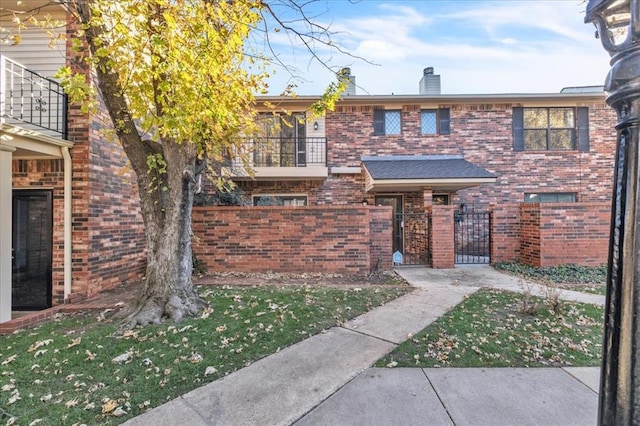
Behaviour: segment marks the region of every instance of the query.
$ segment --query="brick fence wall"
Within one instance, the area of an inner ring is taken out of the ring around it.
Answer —
[[[492,263],[518,261],[525,264],[538,267],[555,266],[563,264],[577,264],[587,266],[603,265],[607,262],[609,240],[611,205],[606,202],[595,202],[591,203],[552,203],[530,204],[504,204],[492,207],[492,224],[491,259]]]
[[[586,266],[596,266],[604,264],[607,260],[609,241],[611,207],[610,203],[571,203],[567,204],[551,203],[525,204],[520,205],[521,217],[521,261],[526,264],[543,267],[574,263]]]
[[[392,234],[391,207],[359,206],[312,206],[308,207],[194,207],[193,212],[193,227],[195,236],[193,246],[195,256],[206,265],[208,271],[279,272],[317,272],[350,275],[367,275],[375,268],[391,269]]]

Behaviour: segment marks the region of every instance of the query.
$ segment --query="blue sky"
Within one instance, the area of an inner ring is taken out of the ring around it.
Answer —
[[[423,68],[432,66],[441,78],[442,93],[454,94],[503,93],[555,93],[568,86],[602,85],[609,69],[609,56],[595,37],[593,25],[584,23],[585,0],[500,0],[496,1],[466,0],[318,0],[305,8],[315,21],[333,32],[332,39],[358,58],[329,51],[325,46],[316,45],[316,53],[336,70],[348,65],[356,77],[357,94],[416,94]],[[294,65],[303,81],[298,81],[297,94],[319,94],[334,79],[330,72],[311,60],[306,52],[280,32],[272,34],[271,40],[283,62]],[[270,94],[278,94],[292,77],[285,69],[278,69],[270,81]]]

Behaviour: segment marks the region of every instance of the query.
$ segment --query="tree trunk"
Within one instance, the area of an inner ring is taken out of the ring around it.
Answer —
[[[163,143],[163,152],[167,165],[165,187],[160,186],[154,191],[141,191],[140,195],[143,206],[159,202],[162,206],[161,221],[156,214],[148,214],[144,217],[148,248],[146,278],[144,290],[125,326],[132,327],[137,325],[144,326],[150,323],[159,323],[164,316],[171,318],[175,322],[179,322],[185,317],[197,315],[206,304],[198,295],[195,290],[192,278],[192,245],[191,247],[193,191],[195,167],[195,149],[187,142],[179,143],[170,140]]]
[[[129,111],[123,91],[114,72],[110,71],[107,57],[96,55],[98,61],[95,72],[99,89],[112,121],[117,135],[136,175],[147,242],[147,260],[146,279],[144,289],[133,310],[123,324],[125,329],[160,322],[164,316],[178,322],[185,317],[196,315],[206,304],[196,293],[192,279],[191,222],[196,155],[194,145],[188,141],[179,141],[168,139],[149,144],[143,140]],[[88,25],[85,36],[93,55],[100,48],[99,37],[104,28]],[[78,1],[75,6],[81,23],[91,22],[91,0]],[[150,170],[147,161],[150,155],[161,154],[166,164],[166,173]]]

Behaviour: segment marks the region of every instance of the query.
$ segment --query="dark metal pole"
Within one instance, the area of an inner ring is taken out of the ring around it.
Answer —
[[[638,40],[640,21],[640,0],[589,0],[585,21],[595,23],[604,47],[611,55],[611,68],[605,84],[605,90],[608,94],[607,103],[616,110],[618,118],[614,184],[608,268],[607,287],[598,420],[599,425],[640,425],[640,231],[639,163],[640,159],[640,44]]]

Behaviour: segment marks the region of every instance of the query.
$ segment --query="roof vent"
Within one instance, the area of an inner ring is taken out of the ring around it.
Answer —
[[[441,93],[440,75],[434,75],[434,67],[426,67],[423,71],[423,76],[419,83],[419,94],[424,95],[440,95]]]

